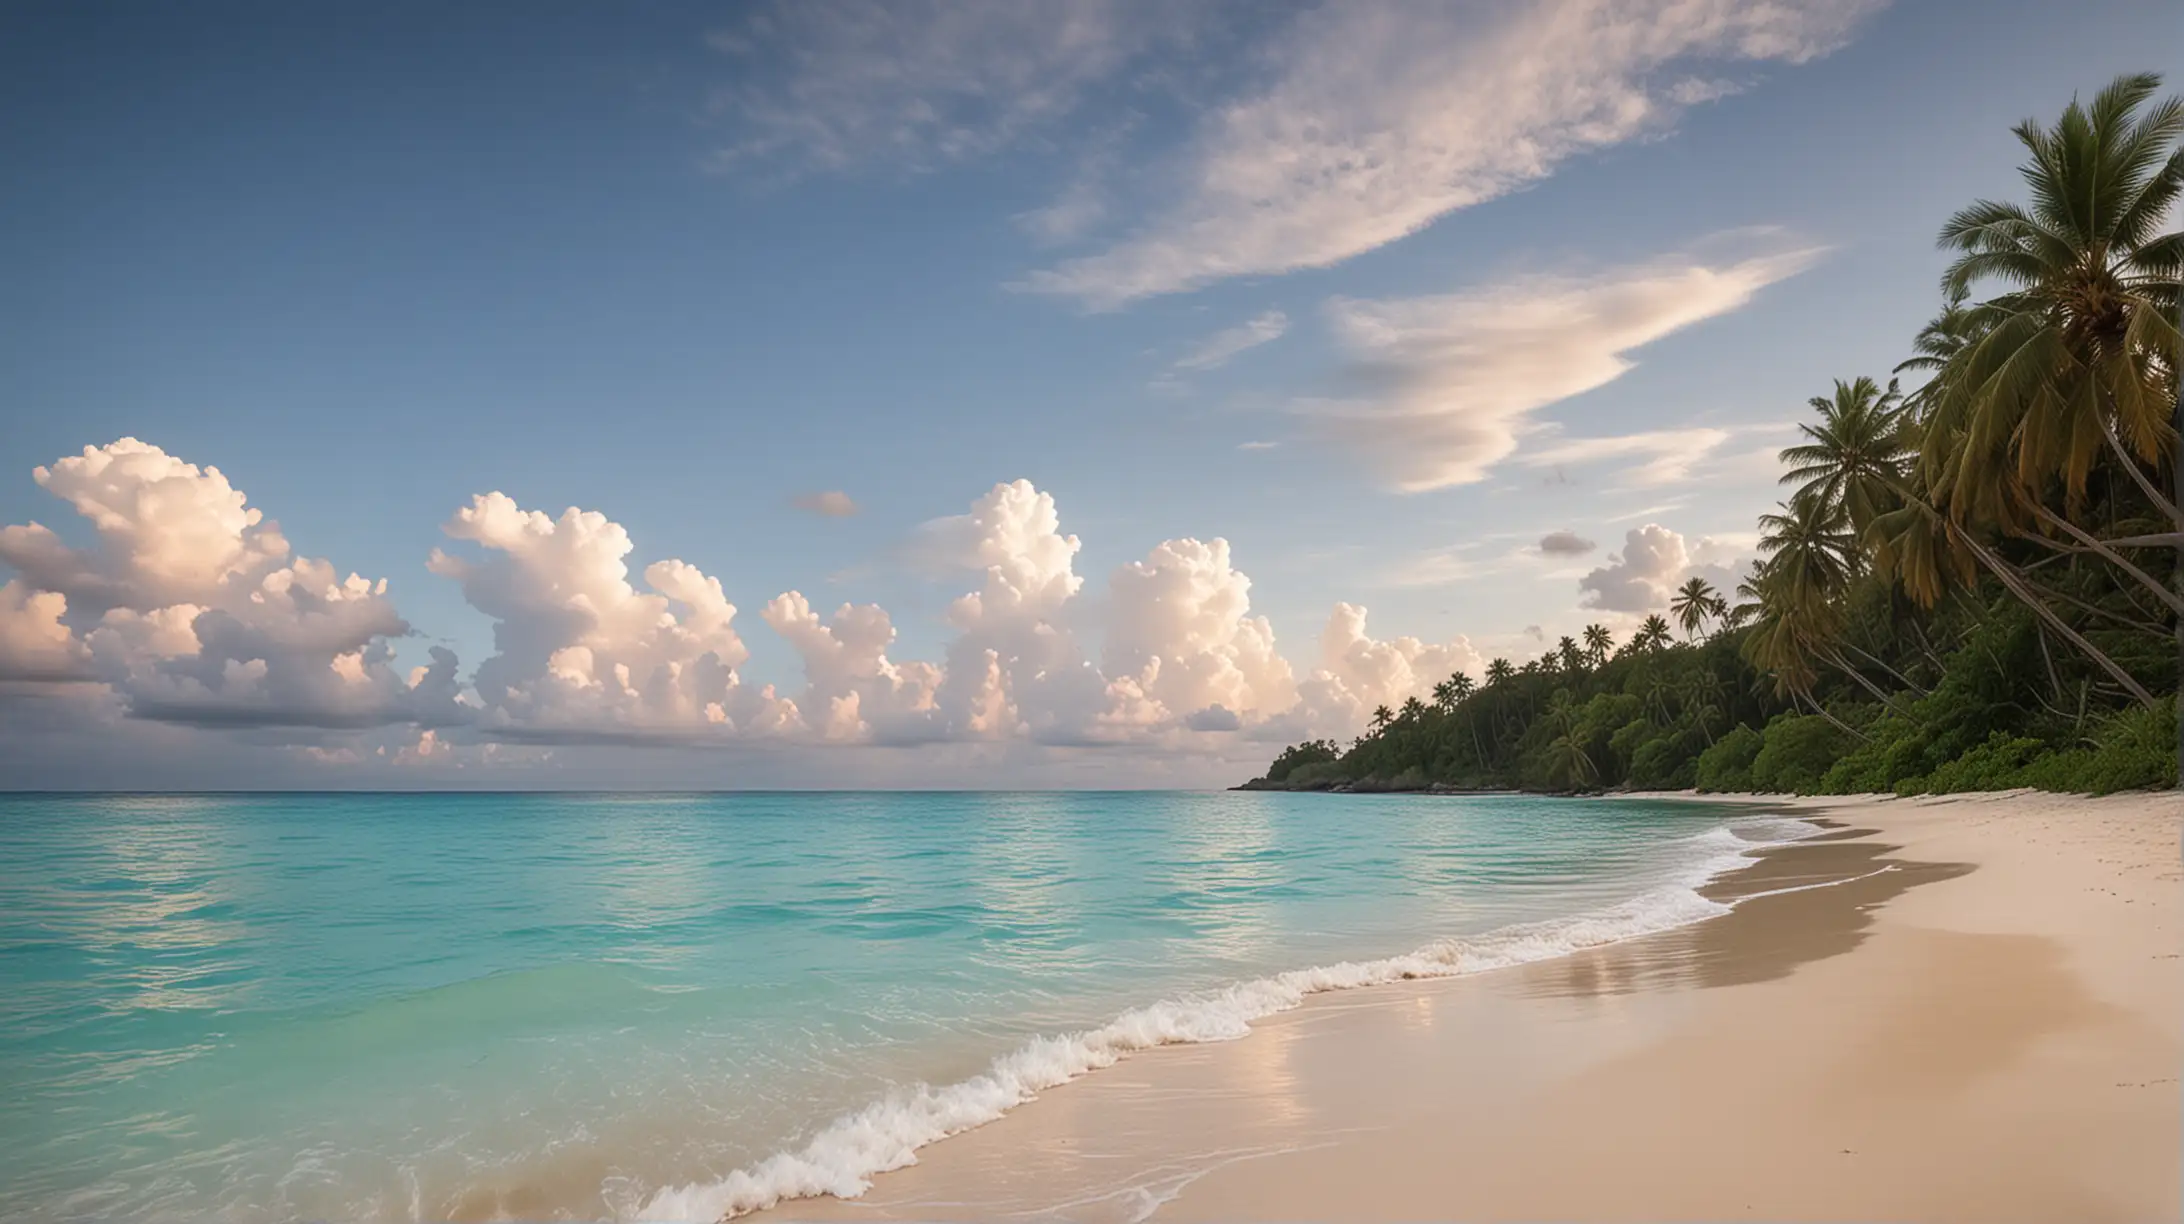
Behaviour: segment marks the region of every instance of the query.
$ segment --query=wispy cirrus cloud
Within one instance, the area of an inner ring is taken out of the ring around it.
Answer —
[[[1289,317],[1280,309],[1270,309],[1241,324],[1218,331],[1200,341],[1172,364],[1172,369],[1180,371],[1203,371],[1218,368],[1244,352],[1279,339],[1288,331]]]
[[[1035,272],[1022,285],[1105,309],[1234,277],[1330,266],[1402,238],[1449,214],[1539,182],[1573,156],[1670,130],[1684,109],[1737,92],[1740,86],[1702,69],[1753,62],[1801,63],[1838,47],[1883,0],[1549,0],[1491,6],[1427,6],[1391,1],[1323,6],[1296,19],[1263,50],[1274,69],[1269,84],[1208,112],[1183,158],[1172,194],[1136,230],[1107,249]]]
[[[716,170],[759,170],[788,175],[886,165],[921,171],[999,151],[1064,119],[1140,54],[1190,28],[1191,11],[1140,0],[1053,0],[1035,5],[999,0],[796,0],[748,7],[736,22],[710,34],[711,46],[734,60],[741,79],[716,94],[712,107],[728,129],[728,138],[707,160]]]
[[[1634,366],[1629,353],[1686,327],[1743,307],[1763,288],[1808,268],[1823,253],[1815,248],[1783,248],[1777,236],[1773,251],[1727,262],[1682,254],[1587,276],[1530,276],[1445,295],[1379,300],[1336,298],[1328,306],[1329,324],[1350,359],[1351,394],[1303,401],[1299,406],[1321,433],[1358,451],[1399,491],[1416,492],[1475,482],[1514,453],[1536,410],[1609,383]],[[1562,442],[1542,453],[1596,458],[1609,454],[1650,454],[1653,475],[1672,474],[1677,460],[1664,435]],[[1686,442],[1713,431],[1690,431]]]

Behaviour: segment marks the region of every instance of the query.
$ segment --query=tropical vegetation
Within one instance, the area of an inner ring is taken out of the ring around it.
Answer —
[[[2179,461],[2179,280],[2184,271],[2184,233],[2167,231],[2184,185],[2184,106],[2152,74],[2125,76],[2047,125],[2028,120],[2014,130],[2026,151],[2024,202],[1978,201],[1943,224],[1941,306],[1887,382],[1856,376],[1811,399],[1799,442],[1781,453],[1787,497],[1759,520],[1760,556],[1733,592],[1694,576],[1620,642],[1600,624],[1521,664],[1504,658],[1435,686],[1435,701],[1376,711],[1370,732],[1346,746],[1323,740],[1288,747],[1254,786],[1313,789],[1519,788],[1569,791],[1610,788],[1919,793],[2021,787],[2093,792],[2176,785],[2184,741],[2178,713],[2184,646],[2184,467]]]

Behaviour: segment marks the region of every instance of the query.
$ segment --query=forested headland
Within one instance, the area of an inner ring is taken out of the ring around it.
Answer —
[[[1347,746],[1322,740],[1287,747],[1251,788],[1379,790],[1505,788],[1559,791],[1674,788],[1815,793],[1933,793],[2019,787],[2096,792],[2176,785],[2184,747],[2178,712],[2184,655],[2184,474],[2179,463],[2179,279],[2184,270],[2184,232],[2172,231],[2184,182],[2184,100],[2161,97],[2159,77],[2135,74],[2016,132],[2026,150],[2021,201],[1977,201],[1945,222],[1938,242],[1951,255],[1935,314],[1887,378],[1853,374],[1811,400],[1799,443],[1782,452],[1786,500],[1760,519],[1760,558],[1733,592],[1694,579],[1621,641],[1599,624],[1522,663],[1498,657],[1479,676],[1451,675],[1425,700],[1376,711],[1370,731]]]

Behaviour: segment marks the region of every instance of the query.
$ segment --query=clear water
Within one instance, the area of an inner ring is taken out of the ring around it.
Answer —
[[[1429,940],[1567,918],[1690,880],[1694,864],[1719,859],[1723,812],[1690,805],[1525,798],[1121,793],[1031,794],[845,793],[672,796],[527,795],[0,796],[0,1218],[42,1220],[438,1219],[458,1214],[588,1218],[637,1215],[661,1187],[706,1182],[806,1141],[834,1117],[912,1083],[947,1084],[972,1076],[1031,1037],[1097,1026],[1129,1008],[1304,966],[1405,953]]]

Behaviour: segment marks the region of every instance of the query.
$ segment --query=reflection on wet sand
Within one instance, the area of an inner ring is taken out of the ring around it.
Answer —
[[[1973,869],[1969,864],[1920,862],[1892,857],[1902,847],[1868,840],[1874,830],[1838,827],[1802,842],[1757,851],[1751,866],[1725,875],[1700,890],[1707,898],[1737,906],[1728,916],[1660,934],[1587,951],[1492,979],[1499,986],[1532,997],[1594,997],[1650,989],[1705,988],[1761,982],[1785,976],[1800,965],[1850,952],[1865,939],[1873,924],[1872,911],[1918,886],[1963,875]]]

